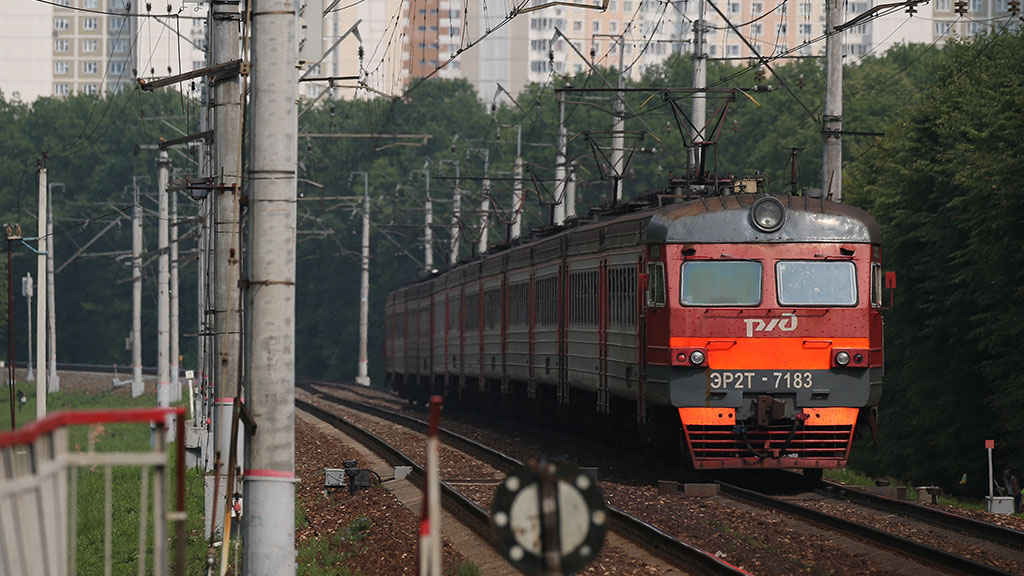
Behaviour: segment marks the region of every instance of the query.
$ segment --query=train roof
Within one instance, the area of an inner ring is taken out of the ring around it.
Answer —
[[[734,195],[704,197],[662,208],[652,215],[646,229],[646,244],[671,243],[724,243],[845,242],[879,244],[881,240],[881,230],[874,218],[865,211],[855,207],[818,198],[785,195],[769,196],[780,201],[785,208],[785,220],[781,228],[773,232],[763,232],[752,225],[748,211],[756,201],[769,195],[734,194]]]

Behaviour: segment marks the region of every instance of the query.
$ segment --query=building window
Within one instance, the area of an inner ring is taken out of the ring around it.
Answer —
[[[66,96],[70,94],[70,88],[68,84],[64,83],[59,83],[54,85],[54,95],[59,96]]]
[[[82,73],[88,75],[95,75],[98,71],[98,63],[91,61],[86,61],[82,63]]]
[[[759,36],[763,33],[763,27],[761,23],[755,23],[751,25],[751,33],[754,37]]]
[[[763,11],[763,4],[759,2],[756,2],[751,4],[751,16],[760,16]]]
[[[813,32],[813,24],[799,24],[798,31],[801,36],[810,36]]]
[[[82,19],[83,30],[89,31],[93,31],[98,29],[98,19],[93,17],[88,17]]]
[[[54,74],[66,74],[70,73],[70,66],[69,62],[65,61],[54,61]]]
[[[951,30],[953,26],[953,22],[947,22],[939,21],[934,23],[934,34],[940,36],[947,34]]]
[[[112,53],[124,53],[128,51],[129,45],[128,40],[124,39],[119,39],[110,43]]]
[[[633,4],[632,0],[628,0],[624,1],[624,10],[627,12],[632,12],[633,10]]]
[[[777,27],[777,31],[780,36],[783,36],[787,34],[787,23],[785,22],[780,22]]]
[[[610,0],[608,9],[613,12],[617,11],[617,4],[616,0]]]
[[[98,6],[98,0],[83,0],[83,6],[86,8],[97,8]]]
[[[950,11],[951,4],[951,0],[936,0],[935,7],[935,11],[946,11],[946,12]]]
[[[730,2],[728,5],[728,12],[732,14],[739,14],[741,5],[737,2]]]
[[[82,93],[89,95],[97,95],[99,92],[97,84],[87,84],[83,86]]]
[[[65,18],[61,17],[62,18],[54,18],[54,28],[59,31],[68,30],[70,27],[70,22],[69,18]]]
[[[594,20],[592,24],[592,31],[595,33],[600,33],[600,21],[598,20]]]
[[[613,34],[617,33],[617,26],[618,22],[612,20],[609,24],[609,32]]]
[[[86,53],[93,53],[98,51],[98,40],[94,39],[88,39],[82,41],[82,51]]]
[[[110,72],[113,74],[120,74],[124,72],[125,68],[125,63],[122,61],[118,62],[110,62]],[[196,68],[202,67],[203,63],[194,63]]]
[[[740,45],[731,44],[727,46],[727,57],[738,57],[740,54]]]
[[[56,52],[65,53],[70,51],[70,41],[66,39],[57,39],[55,42],[55,48],[54,48]]]

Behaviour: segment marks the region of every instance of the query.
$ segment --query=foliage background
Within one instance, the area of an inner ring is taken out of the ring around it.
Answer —
[[[1020,251],[1024,194],[1019,176],[1024,70],[1021,35],[1003,34],[940,46],[910,45],[847,63],[844,85],[844,129],[885,135],[844,138],[846,200],[871,210],[883,227],[885,268],[896,271],[899,284],[894,308],[886,314],[886,384],[881,411],[882,444],[862,441],[855,451],[855,466],[874,474],[943,485],[977,495],[986,492],[983,439],[996,438],[998,465],[1024,465],[1024,419],[1018,415],[1024,400],[1018,345],[1024,335],[1024,258]],[[514,99],[493,104],[462,81],[429,80],[399,99],[321,100],[301,116],[300,133],[430,134],[425,146],[398,145],[389,138],[299,138],[300,182],[297,306],[297,373],[347,379],[357,372],[360,220],[357,208],[331,197],[361,195],[365,171],[373,204],[370,361],[372,381],[381,383],[383,295],[418,276],[423,266],[421,240],[428,169],[434,209],[434,267],[447,261],[453,180],[458,163],[464,197],[462,258],[470,258],[484,162],[480,148],[488,149],[488,175],[493,178],[491,243],[503,242],[510,192],[518,129],[529,179],[524,231],[542,226],[548,219],[558,113],[555,86],[599,88],[614,85],[615,72],[599,70],[528,87]],[[130,250],[130,211],[133,177],[144,193],[146,249],[155,246],[155,142],[198,131],[197,99],[171,91],[152,94],[135,92],[105,97],[43,98],[30,105],[0,97],[0,202],[4,223],[21,223],[27,237],[35,235],[36,162],[44,152],[54,193],[56,258],[58,268],[108,223],[122,218],[85,253],[107,255],[73,260],[57,277],[58,356],[61,361],[130,364],[125,344],[130,328],[130,262],[115,255]],[[798,149],[796,189],[820,186],[823,73],[821,60],[805,59],[779,66],[764,82],[791,87],[766,93],[749,90],[758,82],[751,67],[713,62],[708,77],[714,87],[742,87],[722,124],[716,166],[721,173],[767,175],[771,192],[789,192],[792,149]],[[624,186],[626,197],[666,186],[669,177],[686,173],[686,155],[670,107],[659,95],[632,91],[627,97],[626,129],[640,132]],[[568,156],[578,161],[578,213],[607,201],[610,185],[586,139],[607,143],[611,93],[567,93]],[[182,225],[181,333],[185,368],[195,366],[197,322],[194,224]],[[629,87],[689,87],[692,69],[688,58],[673,56]],[[143,362],[155,365],[156,260],[148,260],[145,274]],[[15,297],[16,357],[25,358],[27,330],[24,298]],[[35,270],[35,257],[26,247],[14,245],[14,281]],[[204,158],[192,149],[172,155],[178,173],[192,172]],[[181,195],[181,218],[194,217],[199,203]],[[955,486],[965,472],[968,486]],[[713,98],[709,112],[723,102]]]

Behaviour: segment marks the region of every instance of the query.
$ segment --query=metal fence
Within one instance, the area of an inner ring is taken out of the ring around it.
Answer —
[[[176,442],[177,457],[174,466],[176,491],[174,511],[168,509],[168,425],[174,424],[177,438],[184,439],[184,408],[156,408],[119,410],[58,412],[15,431],[0,433],[0,576],[68,576],[89,573],[167,576],[168,570],[168,522],[175,524],[177,574],[183,574],[185,545],[184,468],[183,441]],[[117,450],[104,450],[104,426],[149,426],[150,445]],[[130,481],[114,482],[129,477]]]

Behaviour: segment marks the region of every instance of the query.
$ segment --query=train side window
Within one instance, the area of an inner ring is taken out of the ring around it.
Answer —
[[[466,295],[465,304],[465,313],[463,317],[465,331],[471,333],[476,333],[479,329],[479,295],[476,293]]]
[[[778,261],[776,265],[776,273],[779,305],[788,306],[855,306],[857,302],[857,292],[856,269],[853,262],[845,261]]]
[[[536,324],[538,328],[543,327],[552,327],[557,325],[557,316],[558,312],[557,307],[557,278],[553,276],[548,277],[536,280],[535,288]]]
[[[761,301],[763,271],[761,263],[757,261],[730,260],[728,261],[692,261],[683,263],[681,275],[681,304],[688,306],[757,306]]]
[[[647,269],[648,271],[648,285],[646,293],[646,304],[650,307],[663,307],[666,302],[666,292],[664,263],[660,262],[648,263]]]
[[[880,308],[882,304],[882,273],[881,264],[877,262],[871,263],[871,304],[873,308]]]

